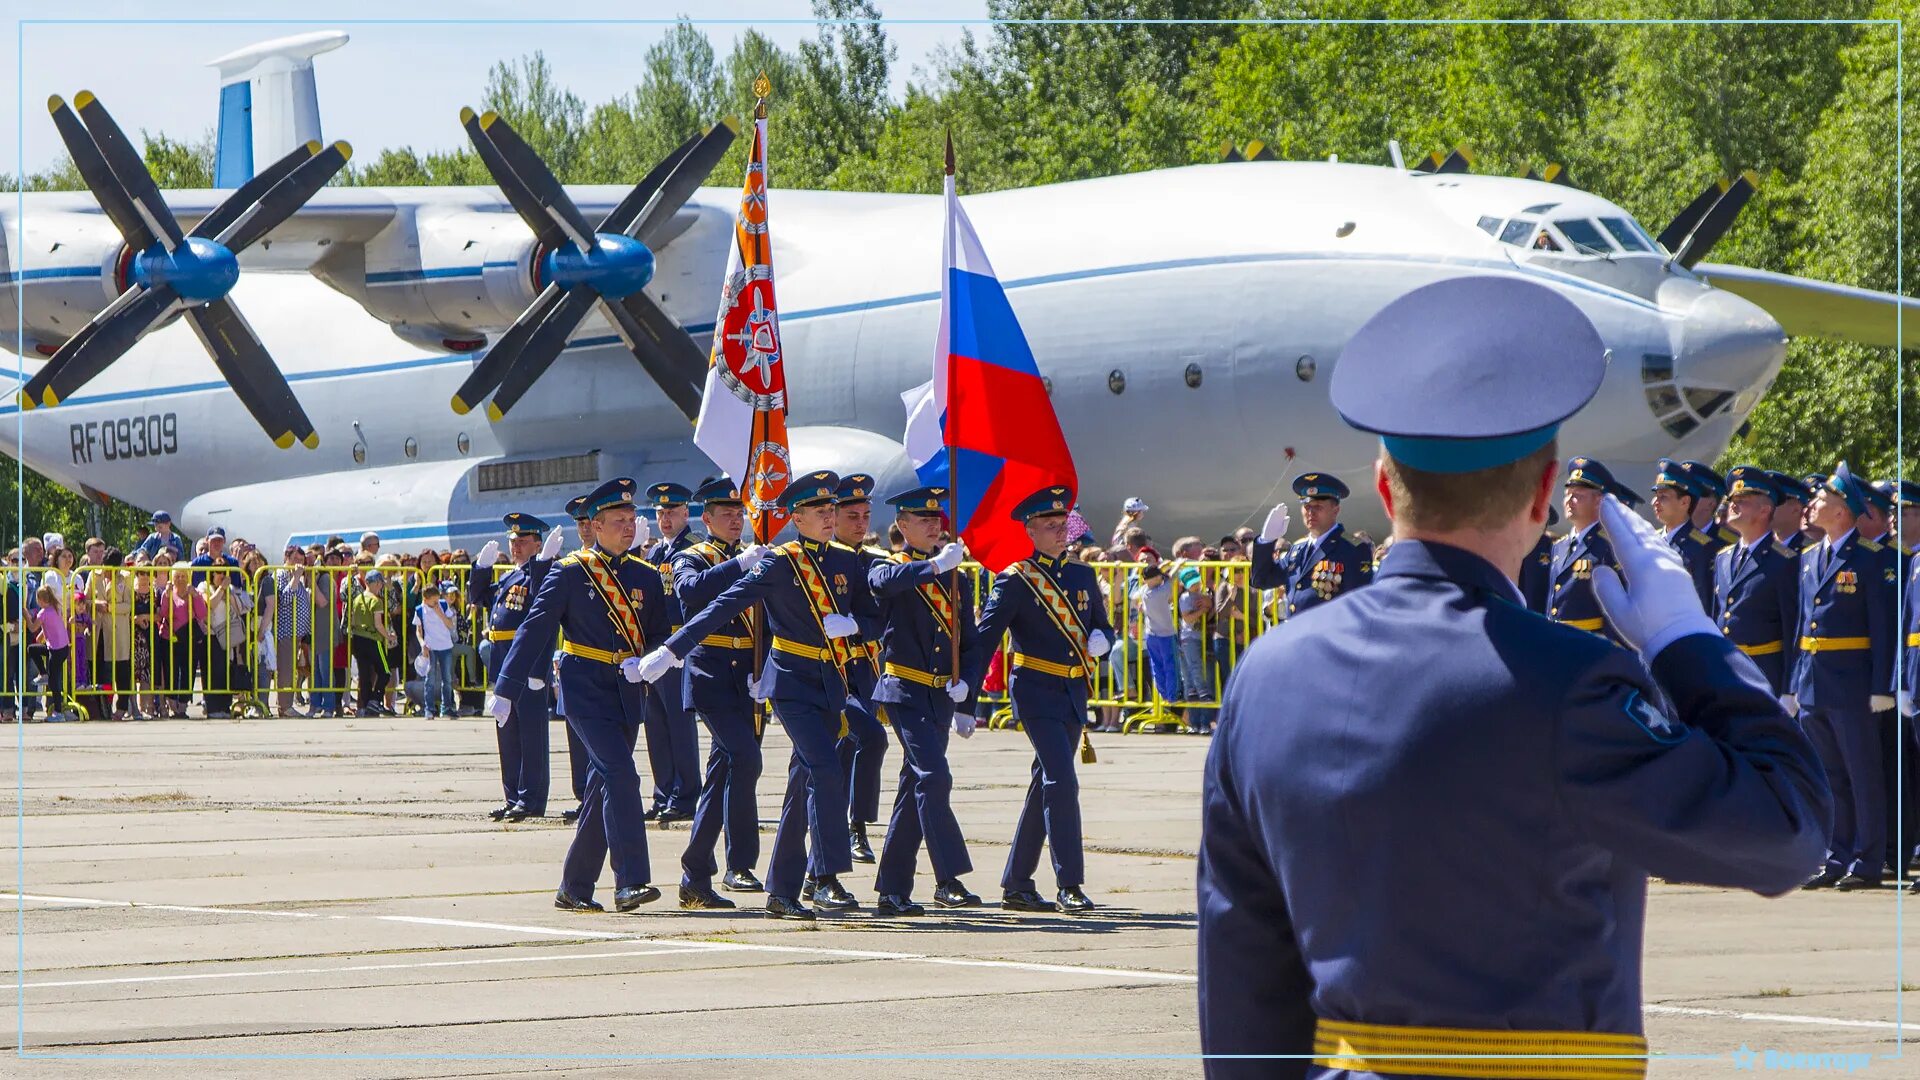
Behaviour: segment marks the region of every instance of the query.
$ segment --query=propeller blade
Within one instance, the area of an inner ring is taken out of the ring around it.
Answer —
[[[490,420],[499,421],[510,410],[552,364],[600,295],[590,286],[581,285],[566,291],[562,300],[544,319],[522,347],[489,404],[487,412]]]
[[[1464,146],[1459,146],[1450,151],[1437,165],[1434,171],[1441,174],[1458,173],[1467,173],[1471,171],[1471,155]]]
[[[706,132],[699,143],[681,160],[663,186],[657,199],[647,210],[628,234],[653,248],[657,239],[676,213],[707,178],[723,157],[737,135],[739,121],[728,116]]]
[[[1221,162],[1239,162],[1245,160],[1230,139],[1222,144],[1219,150]]]
[[[666,180],[703,137],[695,136],[688,139],[654,167],[599,223],[598,231],[625,234],[628,228],[639,218]]]
[[[1758,176],[1749,169],[1733,181],[1726,191],[1706,214],[1674,255],[1675,261],[1690,269],[1700,262],[1729,229],[1741,211],[1757,190]]]
[[[1655,239],[1668,252],[1677,252],[1681,244],[1729,187],[1729,182],[1722,178],[1710,185],[1685,206]]]
[[[133,203],[132,198],[114,175],[89,132],[65,101],[56,95],[49,98],[48,106],[57,130],[85,183],[130,248],[137,252],[152,245],[157,238],[148,228]]]
[[[463,107],[461,114],[462,124],[484,165],[515,211],[534,233],[537,245],[549,251],[567,240],[566,234],[545,211],[538,199],[509,164],[489,135],[482,129],[479,116],[472,109]]]
[[[235,190],[189,232],[190,236],[212,239],[218,236],[278,183],[321,149],[319,141],[309,141],[276,161]]]
[[[1270,161],[1277,160],[1265,142],[1256,140],[1247,145],[1245,155],[1248,161]]]
[[[184,241],[184,234],[163,200],[141,156],[93,94],[83,90],[75,97],[74,106],[110,169],[128,194],[146,226],[172,251]]]
[[[298,440],[309,448],[318,448],[318,439],[313,426],[263,344],[233,304],[225,297],[188,309],[187,319],[239,399],[277,446],[286,450]]]
[[[1570,187],[1574,187],[1569,171],[1559,163],[1551,163],[1547,168],[1543,177],[1547,182]]]
[[[235,220],[218,238],[218,242],[237,254],[259,240],[302,206],[343,168],[351,154],[351,146],[344,142],[335,142],[299,165]]]
[[[550,283],[504,334],[493,343],[455,393],[451,403],[455,414],[464,415],[496,389],[529,338],[561,298],[564,292],[558,285]]]
[[[100,373],[168,315],[178,293],[165,284],[145,289],[135,286],[127,291],[134,294],[129,300],[125,293],[56,352],[42,371],[23,388],[23,393],[32,394],[42,405],[53,406],[71,396]]]
[[[538,155],[518,134],[506,120],[492,110],[480,116],[479,125],[512,170],[535,197],[545,214],[560,227],[581,251],[591,249],[593,231],[558,181]]]
[[[1523,174],[1522,179],[1540,181],[1543,177],[1530,165]]]
[[[707,361],[682,328],[641,292],[616,301],[603,299],[601,306],[629,349],[654,381],[690,421],[696,419],[700,408]]]
[[[1439,166],[1444,159],[1444,155],[1439,151],[1434,151],[1424,158],[1413,167],[1413,171],[1428,173],[1436,172]]]

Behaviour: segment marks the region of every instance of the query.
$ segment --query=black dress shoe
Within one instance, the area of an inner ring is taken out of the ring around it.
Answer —
[[[957,878],[938,883],[933,896],[936,905],[943,908],[956,908],[980,906],[983,902],[979,896],[968,891]]]
[[[1844,875],[1838,869],[1828,869],[1816,874],[1801,885],[1802,890],[1809,890],[1833,887]]]
[[[851,824],[850,830],[851,840],[851,860],[856,863],[871,864],[877,861],[867,836],[865,823],[856,822]]]
[[[596,901],[575,897],[563,889],[556,892],[554,906],[558,909],[568,911],[593,913],[604,912],[604,907]]]
[[[815,899],[817,888],[817,881],[813,875],[809,874],[804,877],[800,898],[805,901],[811,901]]]
[[[1907,887],[1907,891],[1911,893],[1920,894],[1920,879],[1916,879],[1908,883]]]
[[[833,876],[825,876],[817,881],[812,898],[817,909],[835,912],[857,910],[860,904],[851,893]]]
[[[580,815],[581,810],[577,807],[563,811],[562,818],[563,822],[567,824],[572,824],[576,822]]]
[[[1836,890],[1841,892],[1867,890],[1878,890],[1881,886],[1881,879],[1857,874],[1849,874],[1840,879],[1835,885]]]
[[[1085,913],[1092,910],[1097,906],[1084,893],[1079,886],[1066,886],[1058,890],[1059,905],[1062,911],[1071,914]]]
[[[643,814],[643,820],[650,821],[656,820],[660,815],[660,809],[657,807],[649,807]]]
[[[875,914],[882,917],[911,917],[925,915],[925,908],[904,896],[888,894],[880,896],[876,904]]]
[[[512,811],[513,807],[509,804],[493,810],[489,812],[490,819],[496,821],[500,821],[504,819],[506,815]]]
[[[661,810],[654,819],[660,824],[667,824],[693,820],[693,813],[675,810]]]
[[[760,882],[751,870],[730,870],[723,876],[722,887],[730,892],[757,893],[765,891],[764,885]]]
[[[660,898],[660,890],[650,885],[640,885],[619,888],[615,894],[615,907],[618,912],[629,912],[644,904],[650,903]]]
[[[709,886],[691,886],[683,884],[679,887],[679,907],[688,910],[722,910],[733,909],[737,906],[731,901],[719,895]]]
[[[1045,912],[1050,913],[1059,911],[1057,905],[1047,900],[1034,890],[1008,890],[1003,893],[1002,908],[1006,910],[1029,912]]]
[[[519,806],[514,806],[507,810],[503,819],[508,822],[519,822],[530,816],[526,808]]]
[[[814,912],[792,899],[775,895],[769,895],[765,908],[767,915],[772,918],[811,921],[815,919]]]

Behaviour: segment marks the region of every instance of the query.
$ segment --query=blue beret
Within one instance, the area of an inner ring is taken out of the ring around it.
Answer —
[[[619,477],[608,481],[585,496],[582,509],[586,517],[592,517],[607,509],[618,507],[633,507],[636,484],[631,478]]]
[[[948,494],[948,488],[940,486],[923,486],[909,489],[894,495],[886,500],[888,504],[904,512],[913,513],[944,513],[944,501]]]
[[[782,494],[782,505],[789,510],[813,503],[834,500],[839,483],[838,475],[829,471],[820,471],[807,474],[792,481]]]
[[[711,507],[721,505],[744,505],[744,500],[738,487],[728,478],[724,476],[704,484],[693,494],[693,498],[705,507]]]
[[[1681,469],[1693,479],[1699,494],[1715,498],[1723,497],[1727,491],[1726,481],[1718,473],[1704,463],[1689,460],[1679,463]]]
[[[1727,475],[1729,496],[1753,493],[1764,495],[1777,504],[1781,499],[1780,490],[1772,473],[1751,465],[1740,465],[1730,470]]]
[[[1864,514],[1868,505],[1867,486],[1853,475],[1846,461],[1841,461],[1830,476],[1825,479],[1824,489],[1841,496],[1851,513],[1857,516]]]
[[[869,474],[855,473],[841,477],[835,493],[837,502],[843,504],[870,501],[874,488],[874,480]]]
[[[510,537],[529,536],[541,537],[549,528],[548,524],[533,515],[518,512],[505,515],[503,521]]]
[[[1658,470],[1652,484],[1654,491],[1664,487],[1674,488],[1684,494],[1697,497],[1705,493],[1697,479],[1690,474],[1679,462],[1669,458],[1661,458],[1658,463]]]
[[[1637,494],[1617,481],[1603,463],[1589,457],[1577,456],[1568,461],[1566,483],[1570,486],[1583,486],[1614,495],[1623,503],[1629,506],[1637,505],[1643,501]]]
[[[1466,276],[1424,285],[1392,301],[1355,332],[1341,354],[1329,388],[1332,404],[1350,426],[1380,435],[1389,455],[1414,469],[1463,474],[1517,461],[1551,442],[1561,424],[1596,394],[1606,373],[1608,351],[1589,318],[1554,289],[1515,277]]]
[[[581,521],[586,520],[591,516],[584,508],[587,500],[587,496],[581,496],[567,502],[565,509],[566,513],[575,521]]]
[[[1073,489],[1063,486],[1055,485],[1041,489],[1020,502],[1013,509],[1011,515],[1014,520],[1024,522],[1043,516],[1067,514],[1075,504]]]
[[[684,485],[671,482],[663,482],[652,485],[646,491],[646,503],[655,508],[673,508],[686,505],[693,497],[692,491]]]
[[[1336,477],[1329,474],[1311,472],[1298,475],[1292,482],[1292,490],[1301,498],[1315,498],[1326,497],[1338,500],[1346,499],[1350,493],[1349,488]]]
[[[1806,502],[1811,500],[1811,492],[1803,480],[1790,474],[1778,471],[1768,471],[1767,476],[1774,486],[1776,493],[1776,502],[1791,499]]]

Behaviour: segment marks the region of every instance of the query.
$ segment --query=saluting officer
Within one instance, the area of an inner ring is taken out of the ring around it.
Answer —
[[[1704,610],[1711,610],[1713,594],[1713,554],[1723,546],[1696,527],[1693,520],[1693,512],[1706,491],[1699,479],[1688,474],[1671,458],[1661,458],[1652,487],[1652,508],[1655,518],[1664,531],[1664,538],[1678,552],[1693,579]]]
[[[1064,557],[1068,539],[1067,514],[1076,501],[1072,489],[1053,485],[1036,492],[1016,505],[1011,515],[1023,524],[1036,552],[997,576],[979,622],[977,648],[963,656],[963,678],[976,687],[1004,635],[1013,634],[1010,691],[1014,712],[1035,751],[1031,779],[1002,879],[1003,909],[1081,913],[1095,907],[1083,890],[1085,872],[1075,755],[1086,723],[1090,667],[1111,649],[1111,628],[1094,569]],[[1050,852],[1056,880],[1058,905],[1043,899],[1034,880],[1043,840]]]
[[[646,816],[663,824],[691,819],[701,788],[696,722],[684,705],[684,672],[675,672],[648,689],[648,712],[645,727],[649,767],[654,782],[653,801]],[[684,612],[676,595],[670,562],[673,556],[696,542],[687,524],[690,514],[691,490],[679,483],[663,482],[646,488],[646,501],[654,510],[658,531],[657,538],[645,546],[644,559],[659,569],[667,591],[670,623],[675,630],[684,622]]]
[[[533,599],[564,542],[564,527],[552,527],[531,514],[511,513],[504,517],[513,569],[496,581],[492,569],[500,556],[500,543],[490,539],[476,555],[468,584],[469,603],[488,612],[488,684],[496,681]],[[543,676],[528,679],[529,692],[496,722],[496,732],[506,804],[489,815],[494,819],[513,821],[544,816],[549,790],[549,707]],[[550,653],[554,643],[550,637],[545,646]]]
[[[1773,517],[1772,528],[1774,539],[1797,554],[1807,546],[1809,539],[1802,529],[1805,510],[1812,497],[1811,491],[1801,479],[1785,472],[1767,471],[1766,476],[1775,489],[1777,499]]]
[[[1630,507],[1641,501],[1631,490],[1618,483],[1604,464],[1582,455],[1569,459],[1562,505],[1570,525],[1569,532],[1555,543],[1551,587],[1546,615],[1553,621],[1618,640],[1609,627],[1591,583],[1595,568],[1617,566],[1609,537],[1599,529],[1599,509],[1604,495],[1611,494]]]
[[[604,911],[591,897],[603,863],[610,860],[615,874],[615,908],[625,913],[661,895],[650,883],[643,800],[632,754],[646,709],[640,655],[670,632],[665,592],[658,570],[631,551],[636,533],[633,479],[622,477],[607,482],[588,495],[584,508],[591,519],[595,543],[562,558],[546,576],[494,687],[497,697],[488,707],[497,720],[533,691],[528,683],[544,669],[555,631],[565,631],[559,668],[569,727],[576,729],[587,751],[589,767],[580,817],[566,859],[554,906],[571,911]]]
[[[753,677],[755,641],[752,614],[744,611],[690,647],[685,660],[685,707],[704,722],[712,739],[705,775],[685,854],[679,896],[682,909],[727,909],[736,906],[713,891],[712,878],[717,871],[715,849],[724,832],[727,870],[721,885],[732,892],[764,892],[754,872],[760,849],[756,792],[763,760],[749,684]],[[696,491],[707,537],[677,552],[671,562],[677,595],[684,609],[698,613],[773,552],[759,543],[740,545],[745,526],[744,499],[731,480],[721,477]]]
[[[934,902],[945,909],[981,904],[959,879],[973,868],[951,802],[952,777],[947,758],[949,731],[970,738],[976,720],[954,708],[969,697],[969,683],[957,677],[957,660],[976,646],[970,588],[952,575],[965,556],[959,543],[940,544],[947,487],[923,485],[889,498],[906,549],[869,565],[868,580],[883,617],[883,674],[874,693],[876,712],[894,727],[904,752],[898,788],[878,867],[876,912],[881,915],[918,916],[925,910],[910,899],[918,854],[923,838],[936,882]]]
[[[1809,512],[1826,539],[1802,552],[1799,561],[1799,653],[1790,681],[1789,707],[1803,710],[1802,723],[1818,750],[1834,795],[1835,812],[1825,865],[1806,882],[1807,889],[1834,886],[1844,890],[1878,887],[1884,876],[1886,807],[1879,732],[1873,714],[1891,708],[1898,613],[1893,599],[1897,569],[1891,550],[1858,536],[1855,523],[1867,508],[1868,489],[1843,460],[1816,495]]]
[[[1519,586],[1528,609],[1546,615],[1552,584],[1552,569],[1554,536],[1544,529],[1522,564],[1518,580]],[[1557,511],[1549,506],[1546,530],[1558,525],[1559,515]]]
[[[1308,472],[1294,478],[1292,489],[1301,500],[1301,514],[1309,534],[1276,558],[1276,548],[1289,529],[1289,509],[1283,500],[1272,509],[1254,546],[1249,573],[1249,586],[1260,589],[1283,588],[1285,592],[1285,611],[1287,618],[1368,583],[1372,578],[1373,546],[1350,539],[1337,519],[1344,499],[1351,493],[1342,481],[1326,473]]]
[[[799,893],[809,867],[816,882],[815,905],[830,911],[851,910],[859,905],[837,878],[851,869],[844,786],[834,745],[842,732],[842,714],[848,706],[847,668],[853,659],[860,625],[855,616],[874,612],[872,598],[855,556],[832,544],[835,494],[840,478],[822,470],[792,480],[782,497],[801,539],[777,546],[772,556],[732,584],[647,658],[641,673],[654,680],[676,665],[710,634],[717,633],[755,602],[763,603],[773,643],[758,687],[772,702],[810,786],[805,817],[784,814],[776,833],[767,883],[767,912],[771,917],[812,920],[815,913],[800,903]],[[805,834],[812,838],[810,859]]]
[[[1704,615],[1679,556],[1616,498],[1600,508],[1629,585],[1605,567],[1594,570],[1616,628],[1641,656],[1526,612],[1513,581],[1553,499],[1557,426],[1594,396],[1605,376],[1605,345],[1585,315],[1559,293],[1523,278],[1469,276],[1426,285],[1390,303],[1350,339],[1334,372],[1330,399],[1348,425],[1382,436],[1375,480],[1396,538],[1373,585],[1254,642],[1231,680],[1206,770],[1198,867],[1200,1045],[1207,1055],[1313,1055],[1310,1061],[1209,1059],[1209,1076],[1434,1075],[1623,1078],[1643,1073],[1641,951],[1647,875],[1774,893],[1789,891],[1822,846],[1828,799],[1812,750],[1758,673]],[[1492,1055],[1483,1074],[1459,1058]]]
[[[884,779],[884,762],[889,744],[884,725],[875,718],[871,697],[878,679],[882,623],[877,615],[862,621],[859,656],[848,671],[854,705],[846,711],[847,733],[836,746],[849,794],[848,810],[852,859],[860,863],[873,863],[876,859],[866,831],[868,824],[878,819],[880,792]],[[856,554],[864,581],[873,566],[890,558],[889,551],[865,545],[871,521],[872,476],[856,473],[842,477],[835,496],[835,542]]]
[[[1762,671],[1777,695],[1788,693],[1787,678],[1798,656],[1798,554],[1775,538],[1772,529],[1777,494],[1773,473],[1743,464],[1729,471],[1728,523],[1739,539],[1714,556],[1714,587],[1712,612],[1724,635]]]

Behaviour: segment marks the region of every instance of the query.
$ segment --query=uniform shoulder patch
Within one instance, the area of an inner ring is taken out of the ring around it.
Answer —
[[[828,546],[834,549],[850,553],[856,550],[852,547],[835,540],[829,542]]]
[[[1883,546],[1876,541],[1864,539],[1858,541],[1860,547],[1872,553],[1877,553],[1884,550]]]
[[[863,553],[883,559],[890,558],[892,554],[890,551],[871,545],[864,545],[859,549]]]
[[[1667,716],[1636,691],[1631,693],[1623,706],[1623,711],[1655,742],[1664,745],[1676,744],[1686,736],[1685,728],[1677,721]]]
[[[1786,558],[1792,558],[1796,557],[1798,553],[1791,548],[1780,542],[1776,541],[1772,544],[1772,548],[1775,553]]]
[[[578,565],[580,561],[577,554],[570,554],[561,558],[557,561],[556,566],[563,567]]]
[[[1704,544],[1710,544],[1713,538],[1697,528],[1693,528],[1689,537],[1697,543]]]

